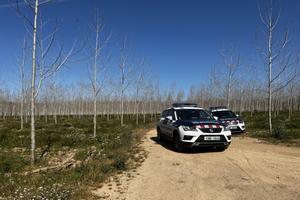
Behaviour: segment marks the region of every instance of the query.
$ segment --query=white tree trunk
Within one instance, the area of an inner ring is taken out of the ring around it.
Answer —
[[[35,160],[35,145],[36,147],[35,140],[35,98],[36,93],[35,90],[36,70],[36,44],[37,26],[38,8],[39,4],[38,0],[35,0],[34,22],[33,33],[33,39],[32,58],[32,68],[31,87],[31,164],[34,164]]]
[[[272,26],[273,28],[271,17],[269,21],[268,39],[268,113],[269,129],[269,133],[272,134]]]
[[[26,39],[24,39],[23,45],[22,62],[20,66],[20,74],[21,90],[21,94],[20,111],[20,117],[21,121],[20,128],[22,131],[24,127],[24,98],[25,94],[24,75],[25,60],[26,50]]]

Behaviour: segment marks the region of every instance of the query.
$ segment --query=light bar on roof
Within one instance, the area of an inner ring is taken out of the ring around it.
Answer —
[[[211,111],[214,110],[223,109],[227,109],[227,107],[225,106],[217,106],[215,107],[209,107],[210,112]]]
[[[173,103],[172,106],[175,107],[197,107],[197,104],[195,103]]]

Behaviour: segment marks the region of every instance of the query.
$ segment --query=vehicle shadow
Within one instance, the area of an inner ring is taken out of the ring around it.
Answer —
[[[189,154],[206,153],[214,153],[224,151],[213,147],[193,147],[191,148],[186,148],[183,152],[179,152],[177,153]],[[151,137],[150,139],[156,144],[161,146],[167,150],[171,151],[176,152],[173,147],[173,144],[167,140],[166,139],[160,140],[156,137]]]
[[[232,137],[243,137],[247,136],[247,132],[234,132],[233,134],[232,132]]]

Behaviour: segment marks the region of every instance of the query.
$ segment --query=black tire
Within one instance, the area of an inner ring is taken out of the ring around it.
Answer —
[[[174,134],[173,141],[173,146],[175,151],[178,152],[183,152],[184,150],[184,148],[181,141],[180,140],[179,136],[176,132],[176,134]]]
[[[161,136],[161,132],[160,128],[157,128],[157,140],[160,141],[162,140]]]
[[[229,147],[227,146],[220,146],[216,147],[217,151],[221,151],[220,152],[224,151]]]

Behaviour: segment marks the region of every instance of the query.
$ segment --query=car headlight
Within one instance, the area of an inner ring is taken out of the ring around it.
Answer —
[[[224,126],[224,131],[231,131],[230,127],[228,126]]]
[[[182,126],[183,130],[186,131],[197,131],[196,127],[194,126]]]

